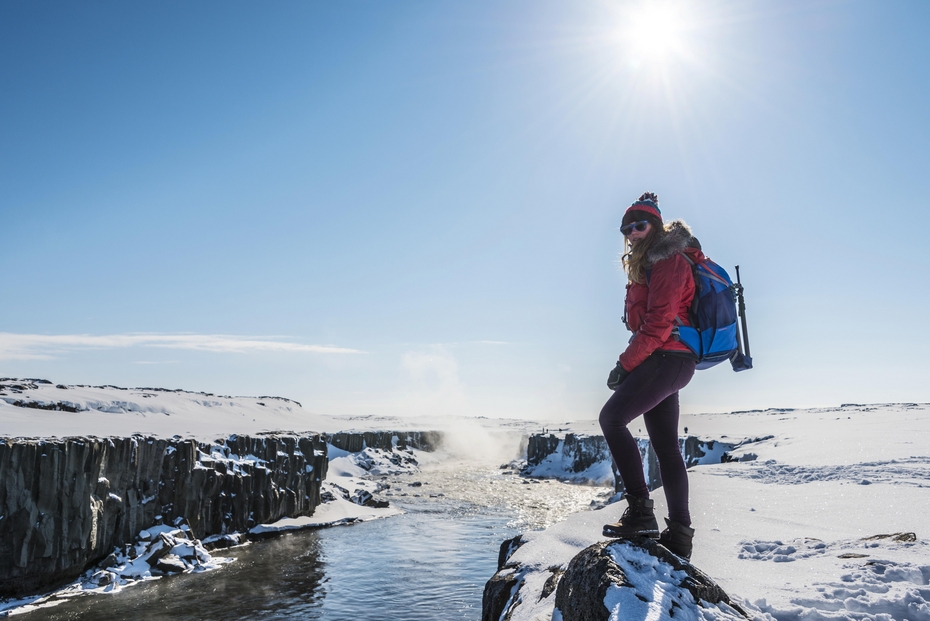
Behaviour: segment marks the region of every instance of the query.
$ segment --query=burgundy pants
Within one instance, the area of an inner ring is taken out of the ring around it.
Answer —
[[[655,352],[651,355],[623,381],[601,410],[599,422],[628,495],[647,498],[649,493],[637,444],[627,425],[641,415],[653,448],[657,456],[670,519],[687,526],[691,524],[688,502],[689,491],[686,467],[680,451],[678,433],[679,409],[679,391],[688,384],[695,371],[695,361],[682,357]]]

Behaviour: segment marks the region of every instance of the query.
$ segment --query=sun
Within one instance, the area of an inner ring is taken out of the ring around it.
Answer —
[[[657,0],[643,2],[629,10],[621,26],[623,43],[628,47],[626,51],[634,62],[646,62],[665,61],[682,53],[685,42],[685,23],[681,5]]]

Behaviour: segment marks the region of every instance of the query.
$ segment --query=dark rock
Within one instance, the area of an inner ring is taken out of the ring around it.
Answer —
[[[492,578],[486,583],[483,594],[482,607],[482,621],[509,621],[513,609],[519,604],[518,588],[522,580],[522,574],[517,565],[513,564],[508,565],[508,561],[511,556],[524,542],[522,536],[519,535],[511,539],[504,541],[500,547],[498,559],[498,570]]]
[[[521,582],[522,577],[516,568],[508,568],[502,571],[498,571],[486,584],[483,592],[482,607],[482,621],[510,621],[513,610],[520,603],[517,594],[517,588]]]
[[[162,558],[168,555],[176,543],[173,539],[164,533],[160,533],[148,547],[145,560],[150,564],[155,565]]]
[[[186,570],[187,566],[181,558],[173,554],[168,554],[158,560],[153,567],[159,571],[167,574],[174,573],[180,573]]]
[[[509,559],[512,555],[524,542],[522,535],[519,535],[503,542],[500,547],[497,566],[498,570],[503,569]]]
[[[572,472],[581,472],[602,461],[611,460],[611,455],[605,439],[601,436],[578,435],[570,433],[565,435],[563,455],[569,458],[572,464]]]
[[[865,541],[871,541],[885,539],[890,539],[899,542],[916,542],[917,538],[916,534],[912,532],[898,532],[900,533],[886,534],[882,534],[861,538]]]
[[[115,581],[116,575],[108,571],[98,571],[91,576],[90,582],[95,585],[101,587],[111,584]]]
[[[234,436],[214,443],[136,436],[126,438],[0,439],[0,597],[21,596],[48,590],[74,579],[115,550],[135,540],[140,531],[158,524],[178,522],[192,538],[244,531],[260,523],[311,514],[320,503],[320,486],[328,467],[325,439],[321,434],[297,435],[269,435],[260,437]],[[257,459],[240,459],[236,456],[253,456]]]
[[[373,497],[371,493],[366,490],[357,489],[351,498],[352,502],[359,505],[364,506],[369,506],[368,503],[373,501]]]
[[[375,499],[371,493],[365,490],[357,489],[351,498],[352,502],[363,506],[377,508],[386,508],[390,505],[387,501]]]
[[[414,432],[382,431],[371,431],[367,432],[340,432],[326,435],[326,441],[339,449],[355,453],[359,452],[366,448],[375,448],[390,451],[395,448],[401,450],[410,448],[428,451],[434,451],[442,444],[442,433],[437,431]]]
[[[236,546],[241,543],[241,537],[238,535],[224,535],[212,538],[211,538],[203,542],[205,549],[210,550],[224,549]]]
[[[561,566],[555,565],[549,567],[548,570],[551,574],[544,584],[539,600],[549,597],[556,588],[560,579],[564,573],[564,571]]]
[[[10,404],[17,407],[53,411],[64,411],[73,413],[80,412],[81,408],[69,403],[61,402],[55,402],[49,403],[33,401],[15,400],[17,401],[10,402]]]
[[[523,470],[524,474],[531,474],[533,468],[558,451],[561,442],[561,456],[563,464],[571,464],[565,474],[581,472],[602,461],[613,461],[604,436],[567,433],[562,440],[554,434],[538,434],[528,437],[526,466]],[[680,440],[681,447],[687,468],[701,463],[719,442],[711,440],[702,440],[692,435]],[[657,458],[648,439],[636,439],[643,463],[649,489],[653,490],[659,488],[662,484]],[[613,468],[615,479],[615,491],[619,493],[625,491],[622,481],[614,463]],[[720,443],[724,449],[733,450],[737,445],[724,443]],[[733,461],[731,456],[724,452],[722,461]],[[741,461],[750,459],[742,457]]]
[[[583,550],[570,561],[558,584],[555,605],[561,612],[563,621],[606,621],[611,615],[604,602],[608,589],[613,586],[623,588],[635,588],[622,569],[612,558],[611,551],[621,545],[638,548],[685,575],[677,586],[689,592],[694,600],[689,602],[684,598],[669,598],[662,603],[668,608],[661,613],[674,618],[677,608],[696,605],[702,600],[711,604],[727,604],[748,619],[746,613],[731,602],[726,593],[704,573],[689,563],[682,560],[651,539],[599,542]],[[641,599],[650,597],[652,593],[636,594]],[[619,618],[625,618],[621,610]]]

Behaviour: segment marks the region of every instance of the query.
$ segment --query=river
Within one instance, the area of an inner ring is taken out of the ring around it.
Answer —
[[[613,489],[522,478],[512,470],[474,464],[446,464],[413,474],[384,477],[391,487],[386,497],[405,514],[353,525],[297,532],[214,553],[236,559],[213,572],[172,576],[135,585],[113,594],[86,595],[65,600],[56,606],[38,609],[22,615],[23,621],[89,619],[94,621],[153,620],[194,621],[267,620],[303,620],[354,621],[364,619],[407,621],[480,620],[483,585],[495,572],[500,543],[524,531],[543,528],[573,513],[607,501]]]

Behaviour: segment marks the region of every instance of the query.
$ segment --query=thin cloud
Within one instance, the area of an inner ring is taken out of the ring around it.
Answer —
[[[490,340],[473,340],[471,341],[452,341],[426,344],[407,342],[400,343],[401,345],[417,347],[456,347],[476,345],[512,345],[513,343],[508,341]]]
[[[153,361],[141,360],[139,361],[134,361],[133,364],[146,365],[176,364],[181,362],[177,360]]]
[[[109,349],[143,347],[202,351],[220,353],[274,352],[328,354],[354,354],[367,353],[360,350],[329,345],[310,345],[279,340],[272,340],[268,337],[249,337],[229,335],[175,334],[154,334],[138,333],[107,335],[48,335],[0,333],[0,359],[47,359],[66,352],[83,349]]]

